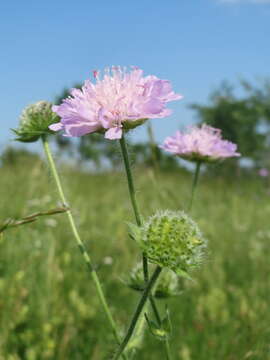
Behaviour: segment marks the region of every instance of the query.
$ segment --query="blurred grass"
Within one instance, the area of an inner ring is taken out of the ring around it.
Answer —
[[[270,251],[270,197],[264,182],[237,177],[232,181],[202,176],[193,209],[193,217],[200,225],[209,242],[210,254],[204,266],[194,274],[194,282],[184,282],[182,295],[165,302],[159,301],[162,310],[167,302],[171,309],[174,330],[172,344],[174,359],[191,360],[211,360],[270,359],[270,315],[268,308],[270,293],[269,265]],[[56,360],[109,359],[115,345],[109,327],[98,303],[94,288],[71,235],[65,213],[53,217],[43,218],[34,223],[6,231],[0,238],[0,360]],[[82,236],[96,264],[115,317],[124,331],[139,296],[120,281],[140,258],[136,245],[128,238],[126,222],[133,221],[124,173],[91,174],[69,169],[62,169],[62,179]],[[1,168],[0,185],[1,191],[0,220],[23,216],[35,211],[46,210],[59,205],[53,182],[49,176],[47,166],[37,160],[31,166],[22,164]],[[156,185],[150,171],[135,169],[139,203],[144,216],[150,215],[158,208],[182,209],[188,204],[191,181],[190,176],[182,172],[160,175]],[[137,355],[138,360],[165,360],[162,344],[147,333],[142,350]]]

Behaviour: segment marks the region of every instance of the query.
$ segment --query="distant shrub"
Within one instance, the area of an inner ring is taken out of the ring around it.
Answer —
[[[25,149],[21,148],[17,148],[9,146],[5,149],[1,155],[0,160],[1,166],[14,166],[18,164],[24,164],[24,166],[31,165],[35,162],[36,162],[40,161],[40,157],[37,153],[31,152]]]

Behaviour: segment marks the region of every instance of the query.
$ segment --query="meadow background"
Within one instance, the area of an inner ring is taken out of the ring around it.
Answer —
[[[174,112],[169,118],[151,121],[151,127],[141,126],[129,135],[129,149],[132,160],[139,205],[145,217],[160,209],[186,209],[190,198],[193,166],[161,153],[158,146],[166,136],[187,125],[204,122],[222,129],[225,138],[238,144],[242,158],[203,168],[192,212],[209,242],[209,254],[203,267],[193,274],[194,282],[180,279],[181,295],[159,302],[162,309],[168,304],[171,310],[173,323],[172,351],[175,359],[188,360],[270,360],[269,266],[270,216],[270,177],[258,175],[262,168],[269,172],[270,126],[269,35],[270,0],[255,0],[141,1],[78,1],[74,3],[61,0],[40,2],[14,0],[0,4],[1,78],[2,88],[0,122],[0,226],[7,218],[18,219],[35,212],[54,208],[60,204],[39,143],[23,145],[14,143],[11,128],[16,128],[22,108],[41,99],[59,103],[71,86],[80,86],[93,70],[113,65],[137,65],[148,73],[171,80],[175,91],[184,95],[184,99],[170,106]],[[34,223],[7,230],[0,235],[0,360],[61,360],[108,359],[116,347],[107,322],[101,311],[93,285],[70,232],[65,213],[49,217],[43,217]],[[82,237],[96,265],[114,315],[123,333],[140,295],[122,282],[139,259],[138,248],[127,235],[127,222],[134,220],[118,145],[95,136],[70,141],[58,136],[50,137],[67,197]],[[144,344],[136,357],[145,360],[165,360],[162,345],[147,331]]]
[[[181,283],[182,294],[169,300],[160,300],[161,306],[169,305],[173,315],[173,353],[176,359],[226,359],[230,360],[247,359],[267,359],[269,355],[269,319],[268,304],[270,288],[268,272],[270,231],[269,227],[270,205],[268,184],[261,179],[242,177],[235,179],[214,178],[206,174],[202,177],[193,211],[193,216],[209,240],[210,254],[202,269],[193,274],[195,282],[185,281]],[[1,238],[0,246],[1,330],[1,360],[34,359],[99,359],[108,358],[115,345],[105,318],[100,309],[93,285],[81,259],[81,255],[73,241],[65,215],[61,214],[15,229],[7,230]],[[120,325],[127,324],[139,295],[121,282],[139,258],[138,249],[127,235],[127,226],[123,221],[133,221],[124,174],[117,172],[108,172],[104,174],[93,174],[76,169],[63,167],[61,173],[69,200],[73,205],[74,214],[88,249],[92,253],[114,314]],[[55,192],[52,179],[48,176],[46,164],[40,160],[28,162],[22,158],[17,164],[2,166],[1,171],[1,188],[5,190],[1,198],[1,217],[14,217],[55,207]],[[160,175],[158,185],[153,179],[152,169],[136,169],[138,196],[144,216],[152,214],[156,208],[167,209],[185,208],[189,200],[191,175],[184,170]],[[137,357],[142,359],[165,359],[162,345],[147,332],[146,341]]]

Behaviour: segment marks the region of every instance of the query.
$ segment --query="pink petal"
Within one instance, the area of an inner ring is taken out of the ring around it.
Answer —
[[[53,131],[57,131],[62,130],[64,126],[63,125],[60,121],[59,123],[55,123],[50,125],[49,128],[49,129]]]
[[[114,140],[115,139],[120,139],[122,136],[122,129],[119,127],[113,127],[106,131],[105,136],[106,139]]]

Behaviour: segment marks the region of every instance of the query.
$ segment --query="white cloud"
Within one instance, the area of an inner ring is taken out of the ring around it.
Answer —
[[[219,0],[220,3],[229,4],[270,4],[270,0]]]

